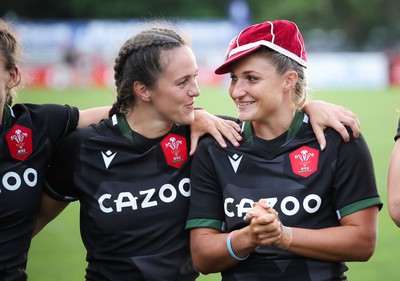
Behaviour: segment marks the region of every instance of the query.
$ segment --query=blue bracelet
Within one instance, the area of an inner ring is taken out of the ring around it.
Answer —
[[[228,251],[232,258],[233,258],[238,261],[242,261],[247,259],[249,256],[249,255],[245,257],[242,258],[237,256],[236,255],[233,251],[232,247],[231,246],[231,238],[233,234],[233,233],[237,230],[233,231],[228,235],[226,242]]]

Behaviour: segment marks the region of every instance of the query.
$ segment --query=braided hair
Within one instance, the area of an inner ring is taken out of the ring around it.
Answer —
[[[11,25],[3,19],[0,19],[0,57],[4,62],[4,66],[7,71],[9,71],[18,64],[21,58],[19,39],[16,34],[12,30]],[[16,95],[14,88],[9,90],[6,94],[5,100],[5,104],[12,106],[13,99]],[[22,80],[20,75],[18,84]]]
[[[114,75],[117,92],[117,98],[109,112],[109,116],[121,112],[128,111],[134,105],[136,96],[133,92],[133,85],[135,81],[139,81],[146,85],[150,90],[156,87],[159,76],[164,71],[165,65],[161,60],[161,52],[165,50],[170,50],[174,48],[186,45],[183,39],[173,30],[169,28],[151,28],[135,35],[126,41],[120,49],[119,53],[115,60],[114,71]]]

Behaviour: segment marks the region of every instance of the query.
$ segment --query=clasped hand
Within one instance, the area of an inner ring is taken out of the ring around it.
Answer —
[[[289,227],[283,225],[280,220],[277,212],[273,208],[269,207],[265,199],[261,199],[254,204],[252,210],[251,208],[243,219],[250,222],[248,229],[251,242],[254,246],[267,247],[272,246],[284,249],[289,249],[292,239],[292,229]]]

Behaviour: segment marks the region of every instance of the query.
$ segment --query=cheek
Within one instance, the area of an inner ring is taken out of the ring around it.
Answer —
[[[235,88],[234,84],[231,83],[228,89],[228,92],[231,98],[234,99],[233,95],[234,89]]]

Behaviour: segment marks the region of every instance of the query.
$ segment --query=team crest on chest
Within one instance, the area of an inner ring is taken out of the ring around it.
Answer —
[[[20,125],[16,124],[10,130],[7,134],[6,137],[10,153],[13,158],[20,160],[24,160],[32,154],[32,134],[31,129],[25,127]]]
[[[160,145],[161,145],[164,155],[165,158],[168,165],[178,168],[182,166],[182,165],[187,159],[188,158],[187,149],[186,139],[182,136],[170,133],[162,140]]]
[[[307,146],[303,146],[289,154],[290,161],[293,173],[306,178],[311,175],[318,170],[319,150]]]

